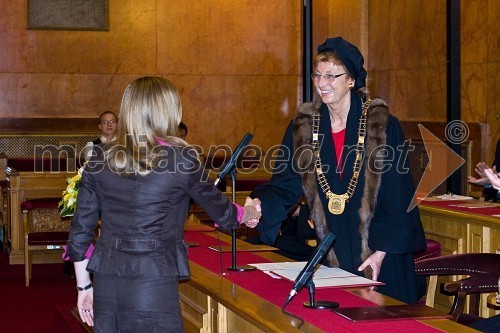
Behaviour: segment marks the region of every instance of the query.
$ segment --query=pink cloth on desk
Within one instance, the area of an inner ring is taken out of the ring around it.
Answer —
[[[500,215],[500,206],[490,206],[469,208],[467,207],[459,207],[456,205],[464,205],[472,203],[482,203],[478,201],[466,200],[450,200],[428,201],[424,200],[419,203],[425,206],[436,207],[450,210],[463,212],[487,216]]]
[[[222,265],[218,253],[207,247],[217,245],[217,238],[209,236],[209,233],[199,232],[184,233],[186,241],[199,243],[198,247],[190,248],[188,254],[189,260],[214,273],[220,275],[222,268],[225,273],[224,278],[279,307],[283,305],[294,283],[284,279],[274,279],[259,270],[240,272],[235,272],[224,269],[231,266],[231,252],[222,253]],[[385,322],[353,323],[330,311],[308,309],[303,306],[303,302],[309,301],[309,293],[305,287],[285,309],[290,312],[302,318],[311,324],[327,332],[354,332],[358,333],[389,332],[424,333],[442,331],[415,320],[397,320]],[[341,307],[355,307],[376,305],[369,301],[340,288],[317,288],[316,293],[316,300],[329,300],[339,302]],[[262,263],[270,261],[251,252],[238,252],[238,264]],[[223,246],[229,244],[222,242]]]

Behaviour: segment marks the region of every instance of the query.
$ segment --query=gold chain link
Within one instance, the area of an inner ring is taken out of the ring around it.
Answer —
[[[371,103],[370,98],[363,104],[361,116],[359,120],[358,139],[356,146],[356,156],[353,168],[353,174],[348,185],[347,192],[341,195],[344,199],[347,202],[353,195],[359,179],[359,173],[363,164],[364,150],[364,144],[366,133],[367,111]],[[317,111],[313,116],[313,122],[312,126],[313,134],[312,144],[315,158],[315,167],[319,184],[322,190],[328,199],[335,195],[332,191],[323,172],[319,149],[319,135],[320,115]]]

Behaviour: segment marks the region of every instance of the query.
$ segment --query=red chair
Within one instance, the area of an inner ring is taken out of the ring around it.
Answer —
[[[426,249],[422,251],[418,252],[414,254],[414,258],[415,262],[425,259],[433,258],[441,256],[442,245],[438,242],[431,239],[426,239]]]
[[[469,277],[453,282],[443,283],[441,286],[442,291],[454,295],[454,301],[449,313],[452,315],[453,319],[463,324],[469,324],[475,321],[482,319],[479,315],[479,302],[481,293],[490,293],[498,291],[498,283],[500,276],[500,254],[484,253],[470,253],[466,254],[450,255],[421,260],[415,263],[417,275],[437,276],[440,275],[468,275]],[[464,313],[468,295],[470,299],[469,304],[469,314]],[[434,294],[436,288],[430,285],[428,289],[428,298],[430,293]]]

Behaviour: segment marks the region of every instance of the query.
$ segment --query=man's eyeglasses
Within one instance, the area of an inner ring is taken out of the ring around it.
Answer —
[[[315,73],[311,75],[311,78],[315,81],[319,81],[322,76],[325,81],[332,83],[336,80],[335,79],[348,73],[334,74],[323,74]]]
[[[111,125],[116,123],[116,120],[105,120],[101,121],[101,124],[108,125],[108,124]]]

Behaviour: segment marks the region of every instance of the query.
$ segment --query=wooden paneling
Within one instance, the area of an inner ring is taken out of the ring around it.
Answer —
[[[301,42],[299,38],[295,39],[290,37],[300,35],[301,2],[293,1],[252,1],[230,0],[215,0],[211,1],[158,1],[158,72],[163,73],[174,73],[196,75],[229,75],[237,77],[267,75],[298,75],[300,70]],[[180,15],[183,22],[179,21]]]
[[[0,121],[0,133],[17,134],[26,134],[30,135],[39,134],[72,133],[74,134],[81,133],[87,134],[95,132],[96,138],[100,132],[98,128],[99,122],[99,118],[2,118]],[[20,138],[21,142],[24,139]]]
[[[447,109],[446,46],[446,1],[409,0],[369,1],[369,54],[367,63],[369,88],[372,94],[388,99],[392,112],[402,120],[415,121],[445,121]],[[477,146],[482,151],[484,160],[490,163],[493,158],[494,145],[500,132],[500,107],[498,83],[500,79],[498,40],[500,34],[497,22],[500,16],[500,2],[492,0],[461,0],[461,58],[462,62],[461,79],[461,109],[462,119],[466,122],[485,122],[488,128],[483,141]]]
[[[3,1],[0,25],[0,115],[4,118],[94,118],[106,110],[118,111],[123,90],[130,81],[142,75],[160,75],[171,79],[179,89],[184,106],[184,120],[190,129],[188,140],[207,149],[210,145],[225,144],[234,147],[246,131],[255,132],[254,142],[265,150],[278,143],[301,98],[302,6],[302,1],[265,0],[244,0],[187,1],[181,0],[109,0],[109,31],[48,31],[27,30],[27,1]],[[346,1],[334,0],[313,1],[313,49],[328,37],[341,36],[357,45],[364,54],[368,71],[368,84],[372,95],[388,99],[393,114],[407,121],[446,121],[446,5],[445,1],[409,0]],[[498,47],[500,3],[494,0],[462,0],[461,4],[462,76],[462,118],[468,122],[486,122],[489,128],[481,145],[486,161],[492,161],[494,142],[500,131],[500,54]],[[79,129],[71,125],[68,131]]]

